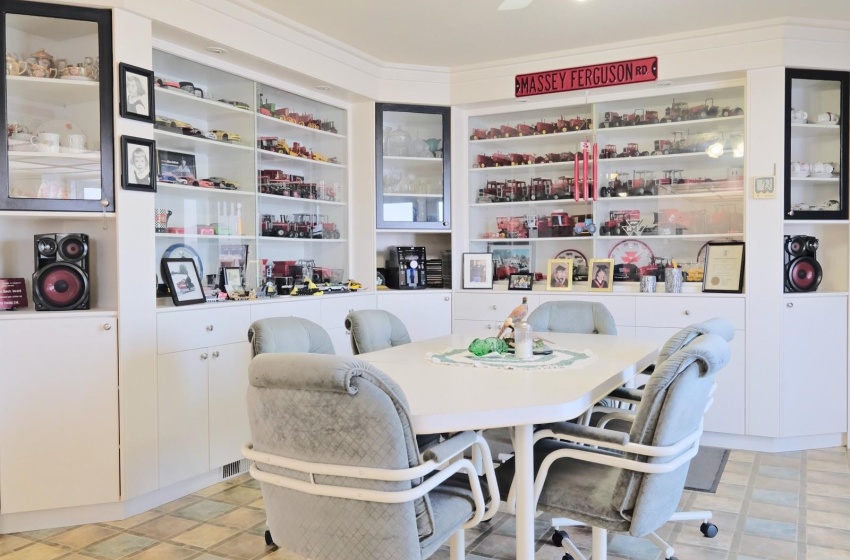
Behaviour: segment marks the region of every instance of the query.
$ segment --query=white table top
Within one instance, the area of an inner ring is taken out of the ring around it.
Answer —
[[[576,351],[590,350],[596,357],[588,363],[565,369],[517,370],[461,366],[433,363],[426,358],[426,353],[468,346],[471,341],[470,335],[453,335],[399,346],[357,356],[381,369],[401,386],[408,401],[415,433],[435,433],[552,422],[577,417],[612,390],[630,379],[654,360],[658,349],[657,342],[607,335],[544,333],[552,347]]]

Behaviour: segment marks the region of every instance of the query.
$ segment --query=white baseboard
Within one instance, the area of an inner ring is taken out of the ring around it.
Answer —
[[[0,514],[0,534],[5,534],[93,523],[121,520],[131,517],[180,498],[212,485],[223,481],[221,467],[206,473],[161,489],[123,501],[111,503],[9,514]]]
[[[781,452],[847,446],[847,433],[827,434],[823,435],[780,438],[738,435],[710,432],[703,432],[700,443],[707,446],[762,452]]]

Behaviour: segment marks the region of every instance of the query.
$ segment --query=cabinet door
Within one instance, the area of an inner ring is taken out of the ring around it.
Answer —
[[[451,334],[452,322],[451,308],[452,310],[451,296],[449,292],[442,291],[433,293],[399,293],[377,294],[377,308],[388,311],[396,315],[406,326],[412,340],[417,341]]]
[[[112,317],[60,318],[51,313],[51,320],[20,320],[0,321],[0,336],[4,366],[0,368],[0,509],[3,514],[114,502],[119,500],[117,349],[115,321]]]
[[[782,360],[782,370],[779,383],[781,390],[781,417],[780,432],[782,437],[838,433],[847,431],[847,297],[785,297],[781,350]]]
[[[157,377],[159,476],[160,488],[209,471],[209,436],[208,371],[209,349],[196,349],[181,352],[159,355]]]
[[[445,107],[387,104],[378,103],[376,107],[376,180],[377,228],[404,228],[438,230],[450,229],[450,109]]]
[[[470,342],[475,338],[495,337],[502,322],[497,323],[493,321],[485,321],[461,319],[455,319],[453,322],[453,334],[462,334],[470,337]]]
[[[209,360],[209,468],[213,469],[240,459],[241,455],[241,446],[250,439],[246,400],[247,389],[249,384],[248,367],[251,357],[251,345],[245,342],[210,348]]]

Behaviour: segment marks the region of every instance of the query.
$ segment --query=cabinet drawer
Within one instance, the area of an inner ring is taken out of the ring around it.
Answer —
[[[549,301],[579,301],[601,303],[607,308],[614,318],[616,326],[635,326],[635,296],[620,296],[616,295],[604,296],[597,296],[565,294],[563,295],[546,295],[540,297],[540,304]]]
[[[638,326],[661,327],[675,327],[680,328],[709,319],[716,317],[721,317],[730,321],[736,330],[745,330],[745,300],[741,298],[662,296],[652,297],[638,297],[636,303],[636,320]]]
[[[532,295],[528,292],[518,291],[508,294],[480,294],[458,293],[453,295],[454,302],[452,315],[454,319],[485,321],[497,321],[501,324],[514,308],[522,302],[522,297],[528,297],[529,310],[533,310],[538,304],[539,296]]]
[[[375,308],[375,299],[374,295],[365,295],[361,296],[345,296],[339,297],[335,296],[323,297],[321,303],[321,324],[324,328],[329,329],[344,327],[344,321],[349,312],[359,310]]]
[[[213,309],[160,313],[157,319],[157,334],[158,354],[164,354],[179,351],[216,345],[247,341],[247,334],[250,323],[250,308],[246,306],[226,308],[224,304],[215,304],[223,306]]]

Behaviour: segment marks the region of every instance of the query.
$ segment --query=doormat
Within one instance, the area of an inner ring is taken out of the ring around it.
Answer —
[[[685,484],[685,489],[695,491],[714,493],[716,490],[724,470],[730,451],[729,449],[700,446],[697,455],[691,460]]]

